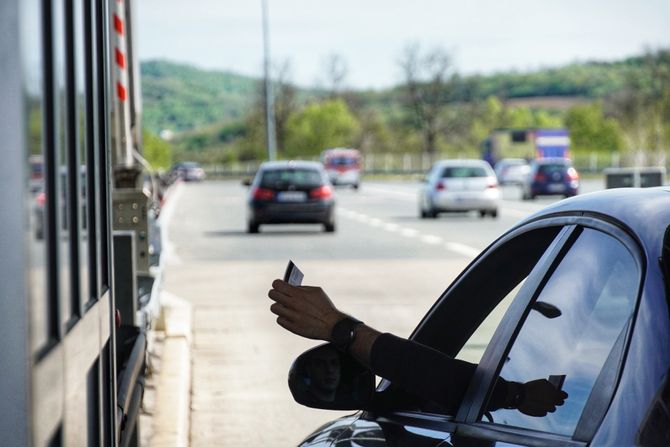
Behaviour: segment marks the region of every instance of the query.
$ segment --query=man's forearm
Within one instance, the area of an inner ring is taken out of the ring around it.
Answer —
[[[355,333],[355,337],[353,342],[349,348],[349,353],[360,363],[368,368],[372,368],[370,363],[372,348],[380,333],[374,329],[364,324],[360,324],[354,329]]]

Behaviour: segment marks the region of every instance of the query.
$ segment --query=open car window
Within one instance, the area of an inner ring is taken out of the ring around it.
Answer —
[[[483,422],[489,419],[495,423],[569,436],[574,434],[600,373],[615,347],[633,312],[640,282],[638,264],[625,246],[611,235],[592,229],[583,229],[534,300],[507,356],[503,358],[500,376],[509,381],[524,382],[544,378],[554,382],[569,394],[564,404],[545,416],[529,416],[516,410],[500,409],[489,412]]]

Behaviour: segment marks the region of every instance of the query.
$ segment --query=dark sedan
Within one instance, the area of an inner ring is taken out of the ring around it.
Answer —
[[[302,446],[519,446],[670,446],[670,314],[668,288],[670,281],[670,187],[639,189],[618,189],[589,194],[558,202],[518,224],[485,249],[445,291],[409,338],[449,356],[467,359],[478,365],[456,411],[447,411],[424,393],[384,380],[374,390],[372,378],[349,366],[353,361],[349,355],[341,354],[342,375],[335,398],[327,402],[313,397],[301,403],[318,408],[363,410],[323,426],[303,441]],[[493,393],[500,378],[522,383],[543,378],[568,395],[565,402],[546,414],[533,416],[519,411],[513,406],[502,408],[491,406]],[[412,374],[433,378],[447,376],[415,369]],[[481,327],[497,327],[492,336]]]
[[[532,161],[530,171],[522,185],[524,200],[534,199],[539,195],[560,195],[566,197],[571,197],[577,195],[579,191],[579,175],[569,159],[563,158],[543,158]]]
[[[326,232],[335,232],[334,193],[326,172],[321,163],[300,161],[267,162],[262,164],[250,185],[250,191],[248,201],[248,233],[258,233],[260,224],[279,224],[318,223],[323,225]]]

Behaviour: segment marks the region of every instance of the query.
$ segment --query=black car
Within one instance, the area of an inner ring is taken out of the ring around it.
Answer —
[[[248,201],[248,233],[257,233],[261,224],[322,223],[326,232],[335,232],[334,193],[326,172],[321,163],[300,161],[289,161],[287,162],[266,162],[261,165],[254,179],[250,184],[250,191]]]
[[[524,200],[534,199],[539,195],[560,195],[566,197],[571,197],[577,195],[579,191],[579,175],[569,159],[563,158],[543,158],[534,160],[530,166],[530,170],[522,184],[522,194]]]
[[[446,411],[437,404],[384,379],[375,389],[372,373],[360,370],[349,355],[340,354],[341,372],[336,397],[328,402],[318,398],[304,399],[296,391],[296,383],[307,389],[312,382],[296,379],[303,361],[312,355],[308,350],[293,365],[289,381],[297,401],[316,408],[362,410],[323,426],[303,441],[302,446],[462,446],[670,446],[670,310],[669,306],[670,266],[670,187],[640,189],[618,189],[589,194],[558,202],[518,224],[485,249],[448,287],[410,337],[414,340],[455,358],[481,350],[474,360],[478,366],[456,411]],[[523,383],[544,378],[569,395],[563,404],[544,416],[530,416],[512,408],[492,408],[489,404],[499,377]],[[504,305],[508,305],[492,337],[483,339],[478,329]],[[433,379],[444,375],[415,371]]]

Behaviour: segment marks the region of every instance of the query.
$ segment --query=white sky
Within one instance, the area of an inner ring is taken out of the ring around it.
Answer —
[[[324,76],[324,61],[333,53],[343,56],[348,66],[347,85],[359,88],[383,88],[399,83],[402,78],[396,62],[407,43],[416,42],[427,48],[440,45],[452,52],[457,70],[462,73],[487,73],[514,69],[523,71],[587,60],[612,60],[641,53],[646,48],[670,47],[670,0],[433,0],[338,0],[334,1],[304,0],[268,0],[271,56],[275,60],[290,60],[294,81],[303,86],[317,85]],[[136,4],[138,45],[140,60],[160,58],[190,63],[202,68],[231,70],[243,74],[261,76],[263,55],[261,10],[261,0],[236,1],[226,0],[138,0]]]

